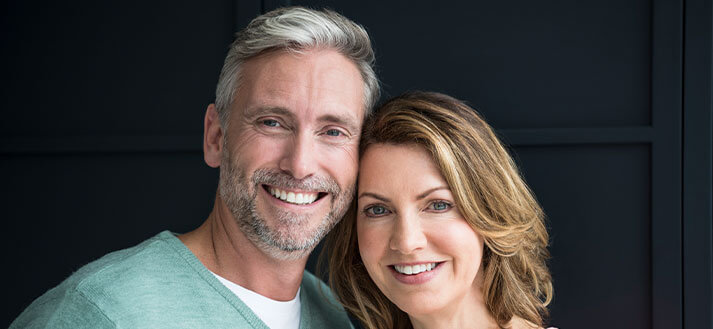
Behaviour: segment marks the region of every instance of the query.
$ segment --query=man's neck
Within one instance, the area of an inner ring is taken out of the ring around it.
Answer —
[[[272,299],[282,301],[290,300],[295,297],[301,282],[308,255],[296,260],[282,260],[274,259],[254,245],[239,228],[234,218],[223,202],[217,197],[213,210],[206,221],[197,229],[178,237],[210,271],[245,288]]]

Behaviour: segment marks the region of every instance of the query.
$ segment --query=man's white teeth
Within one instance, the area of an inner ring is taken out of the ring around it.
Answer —
[[[303,204],[309,204],[314,202],[317,198],[318,194],[316,193],[301,193],[287,192],[274,187],[270,187],[270,193],[275,197],[289,203],[298,204],[302,205]]]
[[[404,266],[398,265],[394,265],[394,269],[398,272],[403,274],[412,275],[418,274],[423,272],[430,271],[434,268],[436,267],[437,263],[429,263],[427,264],[421,264],[409,266],[409,265]]]

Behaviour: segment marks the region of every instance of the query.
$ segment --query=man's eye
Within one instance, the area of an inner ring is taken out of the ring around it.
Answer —
[[[389,212],[385,207],[377,205],[376,205],[368,207],[364,211],[364,213],[368,216],[375,217],[385,215]]]
[[[449,203],[444,201],[437,201],[432,203],[430,208],[433,210],[438,211],[445,211],[451,208],[453,206]]]
[[[344,135],[340,130],[336,129],[328,129],[325,134],[329,136],[338,137],[341,135]]]
[[[279,127],[280,125],[281,124],[277,121],[272,119],[264,119],[266,120],[262,120],[262,124],[269,127]]]

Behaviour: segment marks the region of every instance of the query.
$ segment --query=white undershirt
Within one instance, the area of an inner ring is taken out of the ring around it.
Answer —
[[[228,288],[250,308],[266,325],[272,329],[298,329],[300,321],[300,311],[301,307],[300,298],[300,289],[293,300],[287,301],[279,301],[268,298],[234,283],[214,273],[213,274],[222,284]]]

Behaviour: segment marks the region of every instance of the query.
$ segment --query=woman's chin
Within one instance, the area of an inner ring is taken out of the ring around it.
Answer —
[[[439,298],[433,298],[433,295],[428,298],[420,297],[414,298],[410,298],[407,296],[400,296],[403,298],[394,298],[392,301],[398,308],[409,315],[409,317],[416,318],[437,314],[444,308],[447,303],[441,302]]]

